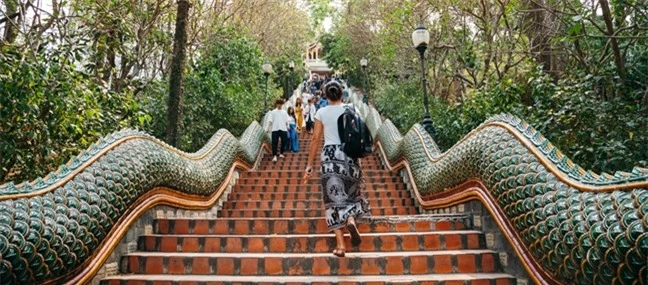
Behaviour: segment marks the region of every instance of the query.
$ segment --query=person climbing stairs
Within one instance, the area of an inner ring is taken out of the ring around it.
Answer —
[[[141,236],[138,240],[138,251],[122,257],[120,266],[121,274],[103,279],[100,284],[109,285],[154,284],[341,284],[489,284],[493,285],[516,284],[514,276],[504,274],[496,252],[486,249],[485,234],[470,227],[470,217],[465,214],[432,215],[419,213],[403,179],[397,174],[385,169],[377,153],[361,160],[366,180],[366,194],[369,201],[372,217],[357,220],[362,239],[360,246],[352,247],[347,233],[345,237],[347,251],[345,257],[337,257],[331,254],[336,244],[333,234],[327,232],[319,183],[319,171],[315,171],[308,184],[301,184],[308,153],[301,151],[273,163],[270,155],[263,158],[257,170],[243,172],[222,208],[219,219],[203,219],[167,218],[154,221],[154,234]],[[300,139],[299,144],[306,151],[313,142],[307,137]]]

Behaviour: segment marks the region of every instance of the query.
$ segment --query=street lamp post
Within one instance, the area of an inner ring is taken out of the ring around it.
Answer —
[[[425,60],[424,55],[428,45],[430,36],[429,33],[421,22],[416,28],[412,34],[412,40],[414,47],[418,50],[420,57],[420,62],[422,77],[422,86],[424,98],[424,112],[423,125],[427,132],[434,138],[435,134],[435,130],[433,126],[433,123],[429,114],[427,89],[425,65]]]
[[[367,77],[366,68],[368,64],[368,60],[364,57],[360,60],[360,64],[362,68],[363,72],[363,85],[364,91],[363,102],[366,104],[368,104],[368,98],[369,94],[367,82]]]
[[[288,74],[289,90],[290,90],[287,95],[289,97],[286,99],[290,99],[290,95],[291,97],[293,92],[292,79],[292,74],[294,70],[295,66],[294,60],[293,62],[292,60],[289,64],[290,73]]]
[[[263,114],[265,114],[267,112],[268,108],[267,102],[268,92],[268,78],[270,74],[272,71],[272,66],[269,62],[265,62],[262,66],[262,70],[265,77],[265,88],[264,107]]]

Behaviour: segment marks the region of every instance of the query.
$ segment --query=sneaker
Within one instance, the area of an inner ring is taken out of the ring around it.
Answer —
[[[272,160],[273,162],[277,162],[277,156],[274,156]]]
[[[280,158],[284,158],[285,156],[282,154],[279,155]],[[276,157],[275,158],[276,160]]]

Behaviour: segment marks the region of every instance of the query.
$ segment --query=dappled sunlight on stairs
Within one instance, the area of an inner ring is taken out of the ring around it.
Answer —
[[[273,164],[271,155],[264,157],[257,171],[243,172],[217,219],[161,219],[154,221],[155,234],[138,237],[138,252],[123,256],[121,264],[122,275],[105,278],[101,284],[184,284],[244,284],[253,283],[276,284],[282,283],[353,284],[382,284],[386,283],[417,284],[516,284],[513,277],[502,273],[497,254],[487,249],[484,234],[469,228],[469,216],[459,214],[445,215],[419,215],[403,180],[396,174],[384,169],[377,154],[361,160],[366,178],[366,194],[370,203],[372,216],[358,221],[363,243],[353,248],[346,236],[347,253],[345,259],[332,255],[336,240],[327,230],[323,212],[322,195],[319,189],[319,173],[315,174],[306,185],[301,182],[310,140],[301,139],[299,153],[287,153],[286,157]]]

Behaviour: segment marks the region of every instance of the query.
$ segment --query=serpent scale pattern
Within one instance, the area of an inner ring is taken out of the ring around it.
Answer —
[[[485,185],[503,211],[533,257],[550,275],[563,284],[648,284],[648,188],[648,169],[635,168],[630,172],[605,173],[599,174],[585,170],[572,162],[536,130],[522,120],[510,115],[497,115],[488,120],[445,153],[440,153],[437,146],[421,125],[417,124],[403,137],[389,119],[382,122],[366,117],[370,130],[379,130],[375,136],[383,147],[387,159],[392,163],[405,159],[409,164],[416,184],[421,195],[440,193],[469,179],[478,179]],[[535,149],[555,170],[548,169],[530,149]],[[352,99],[355,104],[363,104],[355,93]],[[606,191],[601,191],[599,187],[612,187]],[[526,144],[512,133],[526,139]]]
[[[133,130],[124,130],[108,135],[50,175],[45,178],[17,185],[10,183],[0,186],[0,284],[36,284],[53,281],[59,283],[68,279],[91,257],[120,218],[135,204],[136,200],[155,187],[166,187],[190,194],[207,196],[215,192],[224,181],[235,160],[240,159],[249,164],[254,163],[262,145],[268,138],[259,124],[254,121],[238,140],[226,130],[219,130],[200,151],[190,154],[181,152],[147,134]]]

